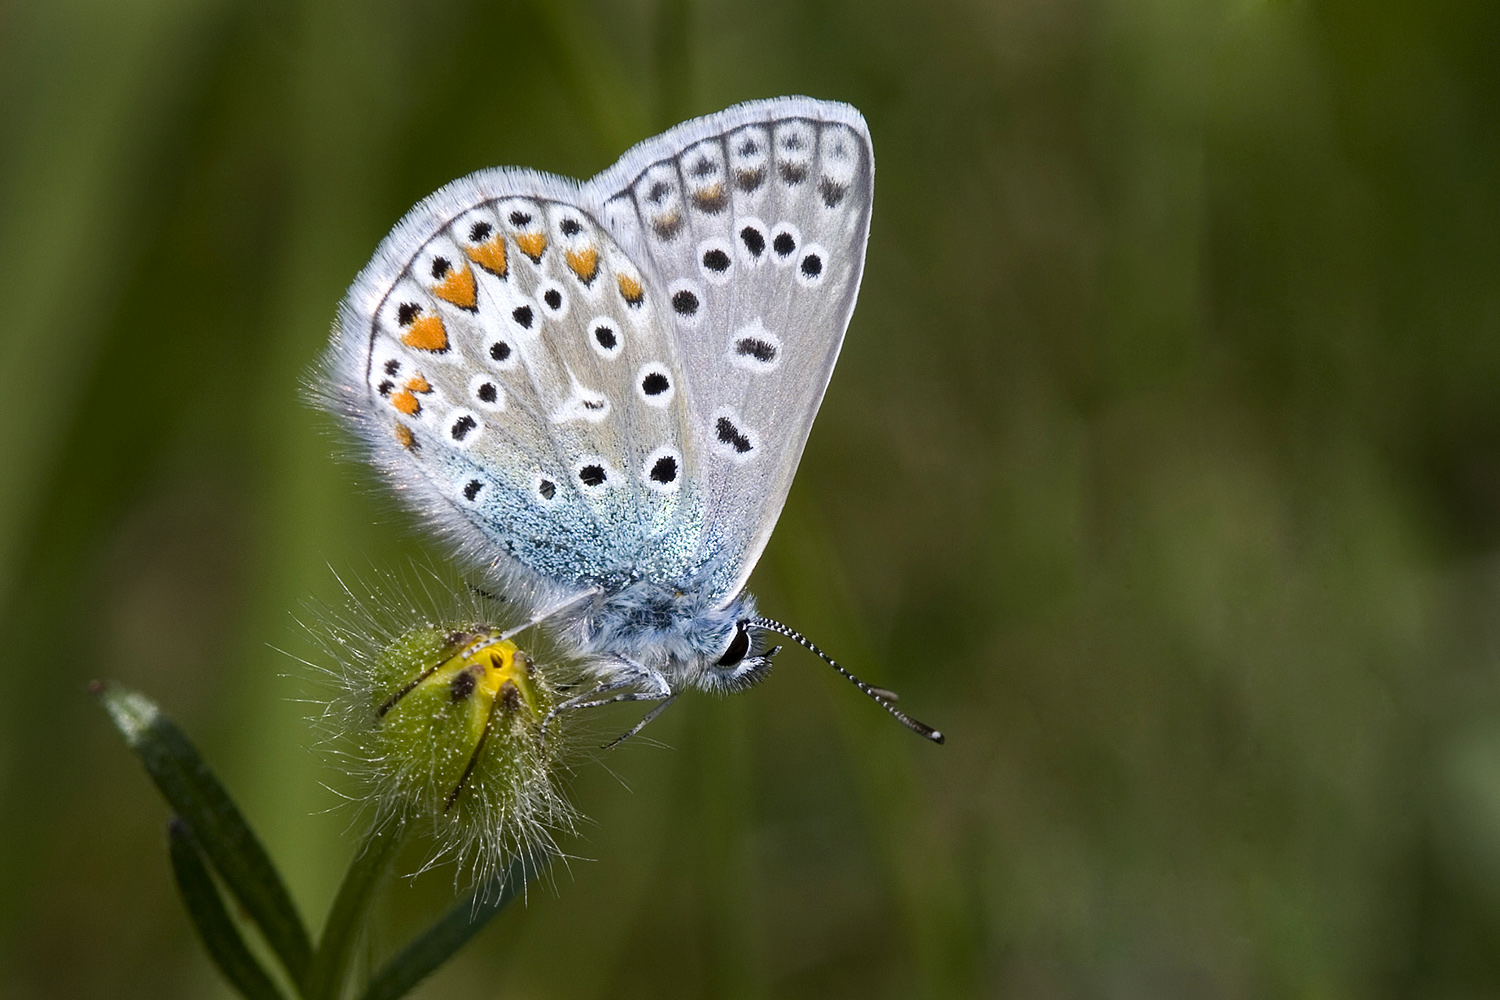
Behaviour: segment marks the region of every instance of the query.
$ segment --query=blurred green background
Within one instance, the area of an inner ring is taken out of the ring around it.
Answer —
[[[19,399],[0,443],[0,998],[228,995],[198,948],[169,882],[161,803],[84,692],[88,678],[112,676],[154,695],[194,734],[284,866],[305,914],[318,923],[355,842],[310,741],[297,615],[308,599],[337,599],[332,573],[404,567],[424,542],[363,469],[331,459],[338,437],[298,396],[344,288],[391,224],[422,195],[480,166],[517,163],[585,178],[666,125],[746,99],[796,92],[851,101],[869,118],[880,170],[862,300],[786,512],[753,582],[766,611],[793,624],[951,736],[941,749],[906,734],[805,653],[786,652],[766,685],[742,697],[684,699],[640,741],[578,771],[572,797],[592,821],[568,847],[586,860],[499,918],[421,997],[1475,997],[1500,995],[1500,26],[1500,5],[1487,2],[999,0],[352,2],[348,0],[57,0],[0,4],[0,373]]]

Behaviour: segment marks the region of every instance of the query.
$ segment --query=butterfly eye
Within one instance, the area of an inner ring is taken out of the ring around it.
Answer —
[[[736,624],[736,632],[725,652],[717,662],[716,666],[731,667],[739,663],[749,651],[750,643],[750,636],[744,622]]]

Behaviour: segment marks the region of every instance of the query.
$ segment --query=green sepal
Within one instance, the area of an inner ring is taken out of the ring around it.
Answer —
[[[382,966],[361,995],[361,1000],[395,1000],[405,995],[423,979],[443,964],[487,924],[489,920],[505,908],[519,890],[542,869],[546,856],[529,857],[524,855],[511,864],[508,871],[487,881],[484,887],[455,904],[442,917]]]
[[[283,996],[248,948],[224,906],[218,889],[186,822],[175,816],[168,822],[168,839],[171,864],[182,900],[210,957],[232,986],[248,1000],[283,1000]]]
[[[155,784],[175,813],[186,823],[199,847],[229,891],[245,909],[296,985],[305,981],[312,955],[311,941],[280,876],[248,824],[184,733],[148,698],[112,683],[96,683],[92,689],[131,749],[137,754]]]

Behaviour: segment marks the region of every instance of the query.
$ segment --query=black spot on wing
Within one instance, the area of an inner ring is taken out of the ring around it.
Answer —
[[[740,431],[729,417],[718,417],[715,426],[715,431],[719,441],[731,447],[739,454],[744,454],[751,450],[752,445],[748,437]]]
[[[463,414],[454,422],[450,429],[450,434],[453,440],[462,442],[477,426],[477,422],[471,415]]]
[[[819,193],[825,206],[830,209],[836,207],[842,202],[848,191],[847,185],[840,184],[825,176],[819,183]]]
[[[654,463],[649,474],[650,479],[661,484],[669,484],[677,478],[678,473],[677,460],[671,456],[664,456]]]
[[[736,343],[736,351],[739,355],[753,358],[761,363],[769,363],[775,360],[777,353],[776,346],[759,338],[746,336],[739,339]]]

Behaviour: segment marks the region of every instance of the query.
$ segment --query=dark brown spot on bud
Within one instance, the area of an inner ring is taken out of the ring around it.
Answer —
[[[467,700],[473,693],[477,685],[477,677],[469,667],[454,676],[450,684],[450,692],[451,700],[456,703]]]

